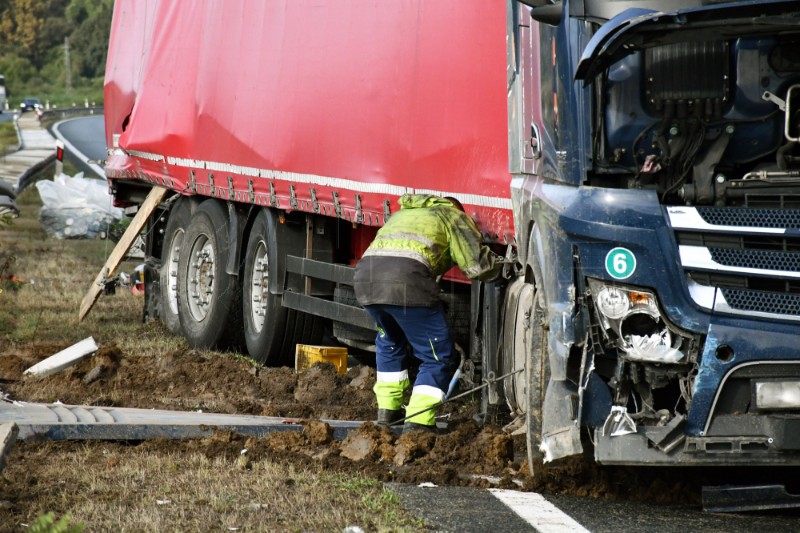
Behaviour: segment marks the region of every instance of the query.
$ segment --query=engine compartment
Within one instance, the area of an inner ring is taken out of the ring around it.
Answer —
[[[595,97],[600,104],[594,141],[594,171],[587,181],[594,185],[656,190],[663,204],[763,207],[787,207],[800,205],[800,62],[800,34],[667,44],[648,48],[631,54],[609,67],[601,83],[596,84]]]

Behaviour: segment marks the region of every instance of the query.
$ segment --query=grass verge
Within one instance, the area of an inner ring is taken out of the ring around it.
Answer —
[[[291,462],[269,459],[246,461],[222,457],[210,457],[189,447],[168,443],[158,446],[151,441],[145,444],[104,442],[67,443],[63,442],[20,443],[12,453],[0,482],[0,532],[26,530],[22,524],[34,524],[46,513],[71,517],[71,523],[86,526],[86,531],[339,531],[350,525],[358,525],[366,531],[426,531],[424,524],[410,515],[381,483],[356,474],[325,472],[322,468],[294,466]],[[22,215],[9,226],[0,226],[0,269],[0,318],[0,358],[12,353],[51,353],[91,335],[100,344],[115,344],[130,357],[154,358],[186,343],[161,328],[141,324],[141,298],[121,289],[113,296],[102,296],[85,321],[78,321],[79,302],[114,246],[110,241],[61,241],[47,238],[36,216],[41,203],[35,187],[24,190],[18,200]],[[136,263],[123,263],[121,269],[129,273]],[[209,354],[229,358],[231,354]]]

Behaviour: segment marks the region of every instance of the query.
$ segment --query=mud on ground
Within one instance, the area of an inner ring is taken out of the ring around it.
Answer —
[[[339,471],[357,471],[380,480],[411,483],[431,482],[438,485],[489,486],[607,498],[698,503],[700,485],[682,472],[648,469],[605,468],[594,465],[590,458],[577,457],[545,466],[535,465],[536,477],[530,477],[524,436],[512,436],[496,426],[479,427],[474,420],[480,402],[477,395],[441,408],[440,413],[447,416],[448,429],[437,436],[420,432],[401,436],[389,429],[366,422],[342,441],[332,439],[332,430],[322,419],[372,420],[376,408],[372,388],[376,379],[374,367],[355,363],[344,375],[339,375],[331,364],[319,364],[297,375],[293,368],[263,368],[240,356],[203,352],[185,348],[155,356],[127,355],[114,344],[101,346],[97,354],[66,370],[44,378],[23,377],[23,370],[67,346],[63,345],[33,344],[0,348],[0,389],[12,399],[39,402],[183,410],[290,417],[304,419],[303,432],[277,432],[259,439],[220,431],[204,439],[180,441],[153,440],[139,443],[119,443],[152,451],[174,452],[179,449],[198,451],[209,456],[244,457],[247,462],[268,459]],[[158,322],[142,326],[142,334],[164,334]],[[29,445],[23,443],[18,446],[22,454]]]

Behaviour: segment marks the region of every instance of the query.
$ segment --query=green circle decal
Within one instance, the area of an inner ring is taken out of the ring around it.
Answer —
[[[615,279],[623,280],[628,278],[634,273],[636,266],[636,259],[633,253],[628,249],[620,247],[616,247],[609,251],[605,259],[605,268],[609,275]]]

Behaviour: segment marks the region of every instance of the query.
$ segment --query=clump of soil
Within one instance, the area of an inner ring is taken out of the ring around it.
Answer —
[[[535,464],[536,477],[530,477],[523,437],[513,437],[496,426],[479,427],[473,420],[478,405],[475,399],[455,401],[439,411],[449,414],[448,430],[437,435],[421,432],[400,436],[399,431],[370,423],[377,408],[374,399],[375,368],[356,364],[341,376],[331,364],[318,364],[299,374],[291,368],[263,368],[237,356],[204,352],[185,348],[154,356],[127,354],[114,344],[102,346],[97,353],[71,368],[43,378],[23,376],[24,370],[68,345],[34,344],[27,346],[7,346],[0,354],[0,389],[14,399],[39,402],[183,410],[274,416],[303,419],[303,430],[275,431],[260,439],[227,432],[216,432],[206,438],[182,441],[152,440],[137,444],[144,450],[168,453],[181,449],[239,461],[243,467],[262,459],[311,465],[328,470],[358,472],[381,480],[410,483],[431,482],[440,485],[492,486],[597,497],[698,502],[700,484],[672,472],[596,466],[591,457],[579,457],[544,466]],[[324,420],[355,420],[366,421],[341,441],[333,439],[333,430]]]

